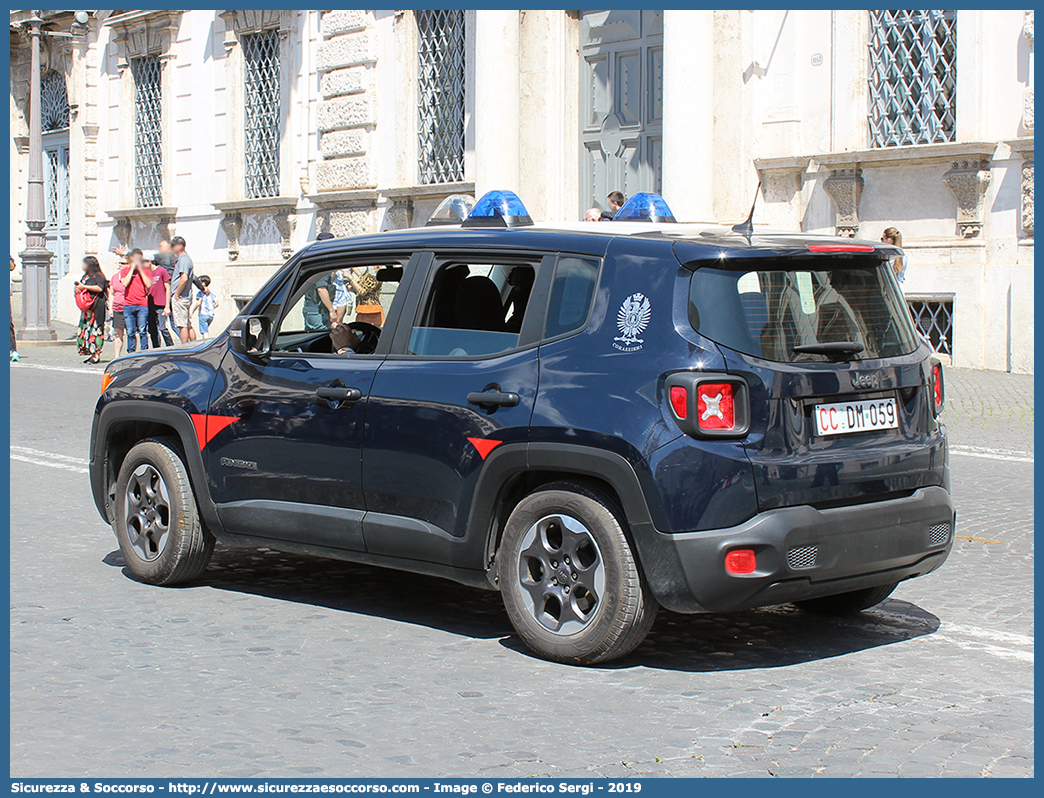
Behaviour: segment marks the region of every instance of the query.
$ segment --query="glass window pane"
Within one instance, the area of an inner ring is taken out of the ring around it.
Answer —
[[[463,11],[445,10],[418,10],[416,14],[418,29],[419,172],[422,185],[462,181],[464,177],[465,17]]]
[[[131,63],[135,87],[135,140],[135,190],[137,207],[156,207],[162,205],[161,96],[161,65],[158,57],[148,56],[133,59]]]
[[[364,324],[382,328],[403,276],[403,266],[395,261],[384,264],[341,268],[310,273],[296,289],[287,304],[289,308],[280,320],[273,351],[299,351],[315,353],[328,353],[332,351],[328,334],[335,324]],[[263,313],[274,320],[278,319],[284,303],[280,294]]]
[[[705,267],[697,268],[691,277],[688,316],[693,329],[714,342],[739,352],[779,362],[815,362],[829,359],[823,353],[794,351],[796,347],[828,343],[854,343],[863,348],[851,356],[853,360],[894,357],[912,352],[919,342],[910,315],[889,272],[889,264],[877,262],[835,266],[818,258],[774,267],[767,265],[755,272]]]
[[[243,36],[242,41],[245,70],[245,156],[246,194],[248,198],[278,196],[279,190],[280,90],[279,36],[275,30]]]
[[[567,256],[563,256],[558,261],[551,292],[544,338],[551,338],[578,330],[586,323],[591,308],[598,276],[599,264],[596,260]]]
[[[956,110],[956,11],[870,10],[869,73],[869,134],[872,147],[882,147],[954,141]]]
[[[536,264],[525,263],[503,264],[470,264],[452,263],[440,267],[432,283],[431,291],[422,306],[421,318],[412,331],[407,353],[422,356],[478,357],[508,351],[518,347],[522,328],[536,274]]]

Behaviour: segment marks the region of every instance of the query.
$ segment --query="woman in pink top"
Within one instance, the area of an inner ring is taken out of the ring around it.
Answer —
[[[126,324],[123,312],[125,300],[125,292],[126,288],[121,279],[115,279],[110,281],[113,330],[114,359],[120,357],[122,352],[126,333]],[[121,257],[120,271],[127,265],[127,260]]]

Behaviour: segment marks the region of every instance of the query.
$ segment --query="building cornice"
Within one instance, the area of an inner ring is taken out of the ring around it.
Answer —
[[[977,141],[866,149],[775,158],[755,159],[755,167],[760,171],[813,171],[816,166],[833,167],[900,167],[915,163],[943,163],[959,159],[992,159],[999,142]]]
[[[106,215],[115,220],[122,219],[144,220],[153,219],[174,218],[177,213],[177,207],[171,206],[161,206],[156,207],[117,209],[105,210]]]
[[[412,198],[427,197],[443,197],[455,194],[474,194],[475,184],[471,182],[455,182],[449,183],[411,186],[379,189],[378,194],[390,198],[408,197]]]
[[[211,203],[215,208],[223,213],[251,211],[273,209],[295,209],[299,200],[296,196],[276,196],[271,197],[231,200]]]

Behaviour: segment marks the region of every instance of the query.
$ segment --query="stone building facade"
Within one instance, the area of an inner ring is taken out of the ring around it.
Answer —
[[[44,65],[55,119],[44,135],[56,318],[75,320],[69,264],[96,253],[110,272],[117,243],[152,248],[162,236],[184,235],[199,271],[210,274],[224,303],[220,324],[289,256],[324,230],[339,236],[422,224],[445,196],[511,187],[539,220],[575,220],[612,190],[661,192],[680,220],[732,223],[745,217],[761,183],[755,225],[877,239],[887,225],[901,229],[910,265],[903,289],[938,348],[960,366],[1033,372],[1033,13],[1016,11],[365,11],[92,11],[85,34],[69,35],[72,12],[45,12]],[[27,145],[28,51],[23,24],[30,11],[11,12],[11,250],[23,248]],[[60,105],[62,87],[69,112],[63,127]]]

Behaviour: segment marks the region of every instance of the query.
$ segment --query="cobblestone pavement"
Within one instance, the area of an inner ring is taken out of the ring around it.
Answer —
[[[950,370],[948,383],[959,538],[949,562],[935,574],[902,584],[888,602],[861,616],[839,619],[808,616],[788,606],[707,617],[661,614],[647,640],[633,655],[608,667],[583,669],[548,663],[530,656],[513,634],[497,595],[426,577],[264,551],[218,552],[204,584],[174,590],[146,586],[128,579],[111,532],[98,518],[87,488],[85,452],[101,372],[73,362],[66,352],[36,349],[12,369],[11,775],[20,776],[558,776],[1033,776],[1033,549],[1032,378]]]

